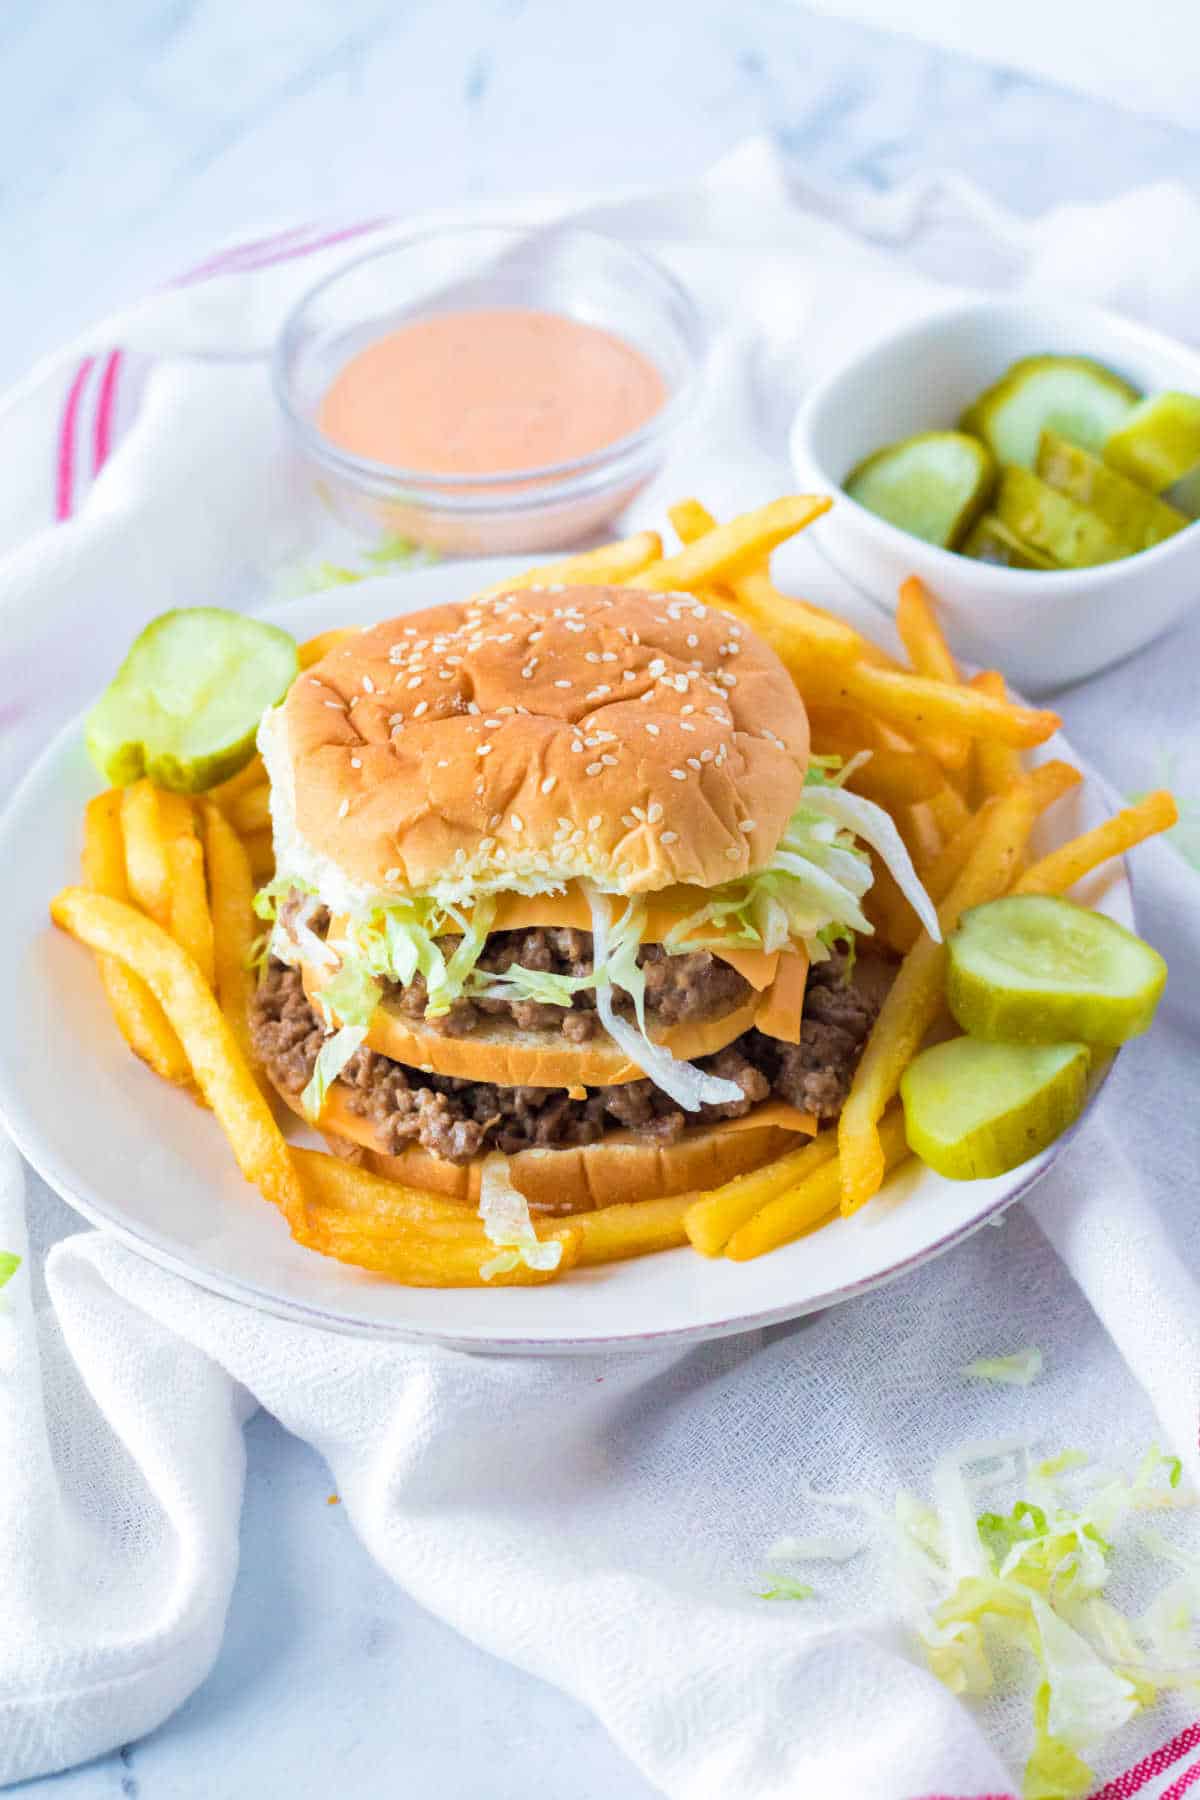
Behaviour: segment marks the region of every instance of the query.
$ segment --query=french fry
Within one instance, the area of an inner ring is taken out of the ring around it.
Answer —
[[[480,590],[474,597],[481,599],[504,594],[533,585],[547,586],[551,583],[586,585],[624,584],[660,559],[662,554],[662,542],[659,533],[644,530],[630,537],[574,556],[558,562],[530,568],[518,576]]]
[[[255,882],[261,885],[273,877],[275,870],[273,839],[270,829],[247,834],[243,841]]]
[[[973,786],[976,803],[980,804],[990,797],[1005,792],[1022,774],[1019,752],[1012,747],[980,738],[973,746]],[[1007,689],[1002,675],[997,670],[984,670],[971,677],[971,687],[1000,701],[1007,700]]]
[[[973,688],[859,663],[847,669],[806,669],[798,685],[818,703],[859,707],[911,734],[937,755],[937,734],[954,736],[962,745],[964,761],[969,739],[982,738],[1026,749],[1046,741],[1062,724],[1057,713],[999,701]]]
[[[1104,862],[1123,853],[1149,837],[1170,829],[1178,822],[1178,808],[1172,795],[1167,790],[1158,790],[1111,817],[1098,827],[1071,840],[1029,867],[1016,883],[1012,891],[1017,894],[1063,894]]]
[[[916,1054],[943,1004],[946,952],[945,943],[935,943],[923,930],[888,992],[856,1070],[838,1125],[842,1210],[847,1215],[857,1210],[882,1184],[886,1164],[876,1124],[897,1091],[903,1071]],[[1031,785],[1024,781],[996,802],[973,852],[938,914],[943,939],[954,929],[963,910],[1007,892],[1036,816]]]
[[[299,645],[298,652],[299,664],[301,671],[307,670],[321,660],[344,641],[358,634],[359,627],[344,627],[330,629],[307,640]]]
[[[150,987],[184,1048],[198,1085],[222,1125],[241,1171],[282,1211],[295,1233],[304,1225],[304,1195],[285,1141],[212,992],[192,958],[159,926],[125,903],[78,888],[66,888],[52,901],[51,912],[56,924],[97,952],[119,958]]]
[[[941,843],[949,842],[968,821],[971,815],[968,806],[956,787],[948,780],[943,782],[925,802]]]
[[[236,774],[217,786],[210,789],[205,797],[225,810],[246,791],[266,783],[268,778],[261,756],[256,752],[247,764]]]
[[[875,940],[883,947],[904,957],[912,947],[920,931],[920,923],[909,902],[885,864],[872,855],[873,881],[862,902],[864,910],[875,931]]]
[[[841,1188],[840,1159],[831,1156],[819,1169],[766,1204],[733,1234],[724,1251],[727,1257],[735,1261],[751,1260],[798,1238],[838,1213]],[[895,1106],[880,1120],[878,1134],[884,1170],[888,1173],[911,1155],[906,1139],[902,1108]]]
[[[974,850],[995,803],[993,799],[970,818],[953,840],[942,849],[933,863],[920,871],[925,886],[935,903],[941,901],[948,893]],[[1039,815],[1082,781],[1081,773],[1071,765],[1056,759],[1039,765],[1030,772],[1029,779],[1034,799],[1035,811]]]
[[[802,1147],[759,1169],[732,1179],[718,1188],[692,1199],[684,1215],[685,1233],[696,1250],[709,1257],[719,1256],[736,1231],[780,1193],[805,1181],[810,1175],[832,1161],[837,1151],[836,1133],[831,1130],[821,1133]]]
[[[170,868],[160,813],[160,792],[144,778],[121,790],[121,821],[126,873],[130,895],[148,916],[165,929],[169,929],[171,909],[170,898]]]
[[[251,787],[235,798],[228,808],[228,817],[240,835],[247,835],[262,830],[270,830],[271,823],[269,786],[265,782],[261,785]]]
[[[919,579],[912,575],[900,586],[896,617],[897,630],[916,674],[951,684],[959,684],[962,678],[936,616],[931,595]]]
[[[627,586],[652,590],[698,589],[719,581],[730,581],[763,560],[776,547],[827,511],[832,503],[828,496],[788,496],[720,525],[673,556],[653,563],[628,580]]]
[[[249,962],[259,926],[253,911],[254,882],[245,846],[219,808],[210,801],[204,804],[203,818],[214,947],[214,984],[218,1002],[249,1068],[256,1067],[249,1029],[249,1009],[256,981]]]
[[[120,1032],[131,1050],[162,1078],[193,1091],[192,1072],[184,1050],[152,992],[140,978],[117,958],[98,953],[96,959],[101,981]],[[85,811],[83,862],[83,882],[90,890],[121,902],[128,902],[121,823],[121,795],[112,790],[92,798]]]
[[[209,908],[203,848],[197,835],[193,808],[185,796],[165,793],[160,795],[160,817],[166,844],[170,883],[170,931],[175,940],[193,958],[209,986],[214,984],[213,922]]]
[[[902,751],[880,749],[871,752],[870,760],[850,774],[845,783],[846,787],[874,801],[892,813],[902,807],[924,802],[931,805],[935,825],[939,824],[935,803],[941,793],[948,791],[942,771],[930,755],[922,750]]]
[[[897,826],[908,848],[914,864],[919,866],[934,859],[941,849],[942,839],[929,804],[922,802],[901,809],[896,819]]]
[[[461,1226],[473,1235],[483,1235],[479,1218],[468,1203],[404,1184],[364,1168],[354,1161],[294,1146],[291,1157],[311,1203],[354,1218],[362,1230],[376,1230],[384,1234],[404,1228],[428,1230],[439,1224]]]
[[[579,1253],[580,1233],[570,1226],[560,1226],[545,1236],[561,1246],[561,1258],[553,1270],[532,1269],[520,1262],[513,1268],[485,1277],[482,1271],[497,1254],[496,1247],[480,1233],[473,1237],[435,1237],[412,1231],[398,1231],[385,1237],[364,1229],[352,1216],[318,1206],[294,1234],[300,1243],[323,1254],[412,1287],[496,1287],[546,1285],[573,1267]]]
[[[577,1266],[588,1266],[623,1260],[680,1246],[688,1242],[684,1219],[695,1196],[689,1194],[608,1205],[573,1217],[569,1224],[580,1233]]]
[[[750,567],[741,573],[732,584],[719,590],[717,597],[770,643],[787,666],[816,657],[847,663],[862,658],[891,661],[857,631],[825,610],[781,594],[771,583],[767,570]],[[699,501],[690,498],[669,509],[669,516],[685,547],[717,530],[717,521]]]

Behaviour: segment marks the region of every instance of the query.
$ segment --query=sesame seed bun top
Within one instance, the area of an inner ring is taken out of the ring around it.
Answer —
[[[379,625],[345,641],[298,679],[263,735],[274,785],[292,789],[293,828],[308,851],[360,887],[412,893],[445,881],[526,888],[587,877],[608,891],[633,894],[681,882],[712,887],[767,863],[799,799],[808,764],[809,740],[805,708],[779,658],[746,628],[689,595],[603,587],[535,587],[428,610]]]

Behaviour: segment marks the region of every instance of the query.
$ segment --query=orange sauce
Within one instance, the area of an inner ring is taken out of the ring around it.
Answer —
[[[493,475],[567,461],[602,449],[641,427],[663,407],[667,390],[659,370],[638,349],[612,333],[557,313],[519,308],[447,312],[416,319],[372,343],[348,361],[327,389],[319,413],[319,429],[335,444],[354,455],[394,467],[441,475]]]

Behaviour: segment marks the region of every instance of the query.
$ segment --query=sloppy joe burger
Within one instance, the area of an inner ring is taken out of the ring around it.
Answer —
[[[536,1209],[561,1212],[706,1186],[766,1161],[837,1115],[873,1012],[848,975],[854,934],[871,931],[860,902],[871,881],[869,843],[935,930],[936,920],[889,817],[810,760],[806,709],[782,663],[748,629],[688,595],[599,587],[531,587],[408,616],[350,636],[299,678],[259,731],[271,783],[277,877],[257,902],[272,929],[252,1021],[257,1050],[277,1089],[297,1111],[386,1174],[474,1200],[487,1155],[506,1154],[512,1182]]]

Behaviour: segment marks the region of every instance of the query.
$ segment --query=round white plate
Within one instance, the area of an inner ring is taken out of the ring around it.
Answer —
[[[956,1185],[915,1164],[891,1179],[884,1193],[855,1216],[761,1259],[740,1265],[684,1249],[572,1274],[560,1283],[534,1288],[423,1290],[400,1287],[305,1250],[292,1241],[281,1217],[242,1181],[212,1116],[145,1070],[119,1040],[88,954],[49,923],[48,901],[61,886],[78,880],[83,804],[100,786],[76,722],[53,743],[29,775],[0,822],[0,864],[6,869],[6,923],[0,938],[0,1112],[25,1157],[69,1203],[151,1259],[244,1304],[338,1329],[508,1352],[582,1351],[602,1347],[639,1348],[670,1339],[703,1339],[799,1316],[862,1292],[942,1252],[1029,1191],[1065,1142],[1001,1179]],[[337,624],[365,624],[456,598],[518,570],[514,561],[440,565],[271,606],[263,615],[303,638]],[[1099,821],[1107,810],[1099,793],[1078,789],[1054,810],[1054,835],[1060,838]],[[1132,896],[1123,866],[1088,899],[1125,924],[1132,924]]]

